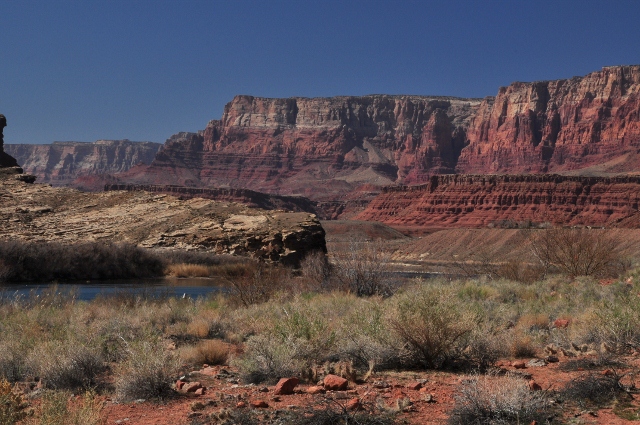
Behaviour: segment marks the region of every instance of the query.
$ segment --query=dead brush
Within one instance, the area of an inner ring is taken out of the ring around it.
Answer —
[[[449,425],[485,424],[496,425],[501,424],[547,423],[548,411],[548,403],[546,391],[530,391],[528,383],[521,378],[513,375],[498,376],[492,375],[472,376],[463,382],[455,399],[455,405],[448,421]]]
[[[197,365],[207,364],[210,365],[222,365],[227,363],[230,352],[230,345],[220,340],[206,340],[200,342],[194,346],[183,347],[180,352],[180,357],[186,362],[190,364]]]
[[[165,271],[166,275],[180,278],[193,277],[209,277],[211,273],[209,267],[205,265],[195,264],[187,264],[183,263],[181,264],[172,264],[168,266]]]

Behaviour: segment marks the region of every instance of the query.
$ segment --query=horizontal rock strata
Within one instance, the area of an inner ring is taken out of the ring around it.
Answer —
[[[57,188],[41,184],[29,185],[11,178],[0,178],[0,239],[39,241],[54,241],[66,243],[101,240],[113,242],[127,242],[150,248],[161,248],[205,251],[222,254],[246,255],[269,261],[296,265],[308,252],[316,250],[326,251],[324,231],[315,215],[303,212],[266,211],[231,202],[220,202],[198,198],[180,200],[173,196],[139,191],[134,192],[116,191],[96,193],[86,193],[67,188]]]
[[[150,164],[162,145],[158,143],[146,142],[132,142],[128,140],[102,140],[91,143],[81,142],[56,142],[44,145],[26,144],[5,144],[5,151],[14,157],[26,172],[37,176],[39,182],[60,186],[74,185],[74,181],[81,176],[112,174],[126,171],[138,164]]]
[[[378,221],[391,225],[408,226],[457,227],[478,227],[490,225],[508,225],[526,222],[574,225],[619,226],[637,227],[638,207],[640,203],[640,177],[580,177],[556,175],[448,175],[444,176],[433,176],[428,184],[409,187],[387,187],[356,219]]]

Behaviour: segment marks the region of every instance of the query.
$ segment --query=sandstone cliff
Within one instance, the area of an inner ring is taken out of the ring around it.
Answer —
[[[72,185],[77,178],[83,176],[104,175],[127,171],[133,166],[140,163],[150,164],[161,145],[161,144],[149,142],[132,142],[128,140],[102,140],[91,143],[77,142],[56,142],[46,145],[20,144],[5,144],[5,151],[14,157],[26,172],[37,176],[39,182],[52,184],[57,186]]]
[[[272,193],[303,195],[317,201],[345,203],[345,199],[368,202],[376,191],[370,188],[388,185],[426,183],[431,175],[451,173],[534,173],[549,172],[595,174],[626,173],[640,169],[640,66],[617,66],[572,79],[527,83],[515,83],[500,89],[497,96],[481,100],[440,97],[375,95],[356,97],[270,99],[239,95],[226,105],[222,119],[209,122],[205,130],[197,133],[179,133],[167,141],[150,166],[136,168],[122,177],[126,182],[193,186],[242,187]]]
[[[205,130],[198,133],[179,133],[168,140],[149,167],[142,167],[122,177],[134,183],[150,183],[242,187],[275,193],[303,195],[315,199],[332,200],[363,185],[383,186],[397,182],[420,182],[433,173],[453,172],[466,139],[466,129],[481,101],[477,99],[463,99],[439,97],[373,95],[357,97],[266,99],[248,96],[238,96],[226,106],[222,119],[209,122]]]
[[[377,221],[396,226],[461,227],[477,227],[528,222],[570,225],[583,225],[631,227],[638,227],[638,210],[640,202],[640,177],[581,177],[554,175],[450,175],[446,176],[433,176],[428,184],[410,187],[390,187],[370,203],[364,212],[358,215],[357,219]]]
[[[298,212],[266,211],[231,202],[220,202],[199,198],[180,200],[173,196],[139,191],[134,192],[114,191],[98,193],[87,193],[68,188],[58,188],[40,184],[28,185],[0,172],[0,235],[0,239],[70,242],[103,240],[117,242],[130,242],[144,247],[193,250],[250,256],[268,261],[295,265],[310,251],[319,250],[326,251],[325,231],[313,214]]]
[[[461,151],[456,170],[462,173],[509,173],[561,171],[581,169],[600,164],[610,162],[603,172],[622,172],[637,171],[640,166],[640,159],[637,154],[640,149],[640,66],[627,66],[607,67],[583,77],[575,77],[571,79],[528,83],[514,83],[507,87],[501,87],[496,98],[487,98],[482,103],[470,123],[467,146]]]

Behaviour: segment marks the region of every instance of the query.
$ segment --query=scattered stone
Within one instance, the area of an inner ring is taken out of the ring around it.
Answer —
[[[195,402],[190,405],[190,409],[193,411],[197,411],[202,410],[206,407],[205,404],[199,401]]]
[[[419,390],[422,388],[422,384],[419,382],[413,382],[415,383],[410,383],[406,385],[406,388],[410,390]]]
[[[263,393],[269,392],[269,391],[268,387],[262,387],[257,390],[260,392],[265,392]]]
[[[346,404],[346,409],[352,411],[356,411],[363,410],[363,407],[361,402],[359,398],[351,398]]]
[[[545,360],[549,363],[555,363],[559,362],[559,358],[557,356],[553,355],[550,355],[545,358]]]
[[[267,402],[263,400],[256,400],[250,402],[251,406],[255,408],[268,408],[269,406]]]
[[[516,369],[525,369],[526,367],[526,365],[524,361],[518,360],[520,361],[515,361],[510,365]]]
[[[390,384],[388,382],[384,381],[374,381],[372,385],[373,385],[374,388],[380,389],[389,388],[390,386]]]
[[[427,393],[423,395],[422,400],[429,403],[435,403],[435,401],[434,397],[431,393]]]
[[[202,388],[202,385],[198,382],[189,382],[191,383],[186,383],[182,388],[183,391],[189,393],[195,393],[197,390]]]
[[[321,386],[312,386],[308,388],[307,388],[306,392],[309,394],[317,394],[324,393],[326,390]]]
[[[241,401],[236,404],[236,408],[245,408],[247,406],[245,402]]]
[[[348,385],[348,381],[345,379],[335,375],[329,374],[324,378],[323,383],[325,390],[343,391],[347,389]]]
[[[530,380],[528,384],[531,391],[538,391],[542,390],[542,387],[537,383],[533,380]]]
[[[275,402],[279,402],[281,401],[281,397],[277,396],[275,396],[271,398],[271,401]]]
[[[274,390],[274,394],[279,395],[289,395],[294,393],[294,388],[299,384],[299,380],[294,377],[292,378],[283,378],[279,380]]]
[[[569,326],[570,322],[570,320],[568,319],[556,319],[553,324],[555,328],[566,328]]]
[[[200,396],[205,394],[205,389],[206,388],[202,387],[197,389],[194,391],[194,394]]]
[[[525,365],[528,367],[543,367],[548,365],[547,361],[543,359],[532,359]]]
[[[182,390],[185,384],[185,382],[179,379],[178,378],[175,385],[177,390]]]

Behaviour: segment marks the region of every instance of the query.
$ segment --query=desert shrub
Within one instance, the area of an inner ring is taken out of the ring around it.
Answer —
[[[479,323],[472,331],[463,338],[460,346],[464,348],[460,356],[468,362],[468,366],[478,370],[485,370],[491,366],[499,359],[505,357],[509,354],[505,336],[503,330],[495,327],[488,323]]]
[[[128,401],[139,399],[164,399],[174,394],[171,385],[177,372],[177,364],[173,356],[165,352],[159,344],[146,341],[130,343],[127,348],[127,359],[118,365],[115,372],[115,390],[117,400]]]
[[[398,348],[402,344],[390,334],[381,300],[377,299],[372,299],[355,305],[350,313],[342,319],[336,336],[338,355],[341,359],[351,361],[357,368],[369,368],[372,364],[377,369],[385,369],[399,366],[401,362]]]
[[[455,405],[448,421],[452,425],[498,425],[530,423],[534,421],[541,423],[546,423],[546,413],[548,405],[545,391],[530,391],[527,382],[521,378],[513,376],[497,376],[485,375],[470,378],[463,382],[455,399]]]
[[[26,416],[25,410],[27,405],[19,394],[13,392],[11,384],[6,380],[0,380],[0,425],[13,425],[15,424]]]
[[[574,228],[556,228],[535,232],[531,240],[532,249],[535,256],[545,268],[549,269],[554,267],[570,276],[583,276],[616,277],[623,273],[628,266],[623,260],[623,254],[620,241],[602,229]]]
[[[599,373],[595,374],[591,373],[580,377],[569,382],[561,392],[562,399],[576,402],[581,405],[589,404],[590,403],[599,406],[605,405],[613,400],[619,395],[626,394],[623,387],[620,382],[620,376],[615,373],[605,374]]]
[[[105,423],[105,419],[102,414],[103,403],[98,400],[93,392],[89,391],[84,394],[80,400],[74,400],[70,393],[60,391],[47,391],[43,395],[41,404],[36,415],[29,423],[35,425],[99,425]]]
[[[239,368],[243,381],[250,383],[270,382],[275,383],[279,378],[299,375],[310,366],[310,361],[305,359],[306,351],[304,342],[298,338],[277,338],[272,335],[263,334],[254,336],[248,339],[245,345],[245,353],[233,362]]]
[[[396,305],[390,312],[389,322],[393,331],[406,345],[411,362],[415,361],[430,369],[439,368],[442,364],[455,350],[457,345],[465,335],[469,334],[477,324],[478,317],[470,311],[465,311],[460,304],[456,302],[452,293],[441,288],[418,285],[397,296]]]
[[[6,337],[10,336],[6,333],[2,336],[6,339],[0,342],[0,378],[4,379],[10,382],[14,382],[20,380],[24,375],[26,370],[24,346],[21,346],[20,342],[13,339],[16,335],[11,335],[11,339]]]
[[[266,302],[277,292],[287,285],[291,275],[291,271],[283,267],[268,266],[259,262],[250,268],[246,268],[241,276],[237,276],[226,279],[230,287],[229,296],[238,304],[246,306]]]
[[[189,277],[210,277],[210,270],[208,266],[195,264],[182,263],[180,264],[172,264],[167,267],[164,274],[180,278]]]
[[[198,365],[206,364],[211,365],[218,365],[225,364],[228,360],[230,348],[228,344],[220,340],[206,340],[200,342],[193,346],[184,347],[180,353],[180,357],[189,364]]]
[[[27,363],[34,373],[41,378],[46,388],[55,389],[69,389],[88,388],[95,385],[95,379],[104,368],[104,364],[97,350],[91,348],[78,341],[68,340],[64,341],[47,341],[35,347],[28,357]]]
[[[301,263],[301,270],[303,277],[310,281],[316,289],[327,288],[330,282],[331,274],[331,267],[325,254],[321,251],[313,251],[305,256],[305,257]]]
[[[4,263],[3,275],[5,281],[40,281],[63,280],[113,279],[151,277],[163,275],[163,261],[149,251],[130,244],[118,244],[98,242],[89,242],[67,245],[51,242],[34,243],[17,241],[1,241],[0,246],[0,260]]]
[[[384,247],[381,241],[370,242],[351,240],[349,249],[336,253],[333,260],[333,277],[341,289],[355,294],[359,296],[371,296],[376,295],[389,296],[395,291],[396,283],[390,273],[390,253]]]

